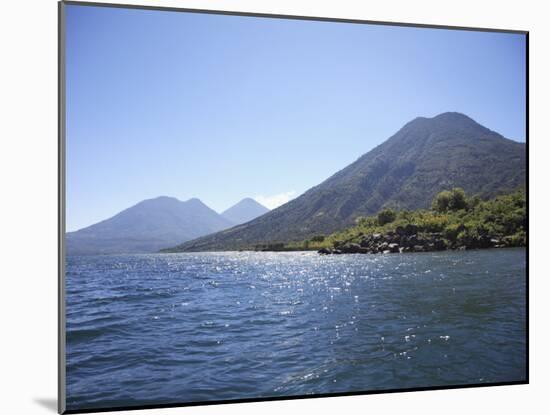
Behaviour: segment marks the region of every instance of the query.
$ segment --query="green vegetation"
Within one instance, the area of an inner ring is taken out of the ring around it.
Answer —
[[[322,238],[318,236],[302,242],[284,245],[284,249],[303,249],[310,250],[329,249],[356,252],[380,252],[393,249],[392,252],[405,251],[426,251],[431,250],[526,246],[526,226],[527,216],[525,195],[521,190],[511,194],[498,196],[485,202],[476,197],[467,197],[462,189],[456,188],[449,191],[440,192],[433,200],[432,209],[394,211],[390,209],[384,209],[375,216],[357,218],[355,226]]]
[[[382,226],[386,224],[391,223],[396,220],[396,212],[391,209],[387,208],[380,211],[377,215],[377,219],[378,225]]]
[[[460,188],[454,188],[450,191],[443,191],[436,195],[432,203],[432,209],[440,213],[451,211],[455,211],[467,208],[468,202],[464,190]]]

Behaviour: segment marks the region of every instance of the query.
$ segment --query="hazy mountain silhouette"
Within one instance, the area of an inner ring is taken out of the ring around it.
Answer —
[[[265,207],[253,199],[251,198],[246,198],[221,213],[222,216],[227,219],[231,222],[235,224],[240,224],[245,223],[262,215],[270,211]]]
[[[141,253],[152,252],[232,226],[232,222],[215,212],[198,199],[194,198],[187,201],[180,201],[175,198],[164,196],[152,199],[145,200],[125,210],[110,218],[80,230],[67,233],[67,254],[101,254],[124,253]]]
[[[436,194],[442,190],[460,186],[469,194],[477,194],[485,198],[526,186],[526,144],[509,140],[481,125],[465,115],[449,112],[430,118],[417,118],[408,123],[390,138],[320,184],[312,188],[297,198],[248,223],[185,243],[175,248],[176,251],[227,250],[251,248],[256,244],[302,240],[317,234],[327,234],[351,225],[358,216],[372,215],[386,206],[402,209],[427,208]]]

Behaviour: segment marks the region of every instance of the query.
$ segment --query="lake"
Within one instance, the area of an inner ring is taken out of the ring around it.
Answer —
[[[268,253],[254,252],[167,254],[68,257],[66,270],[67,320],[67,409],[160,404],[418,387],[518,381],[526,379],[526,252],[523,248],[384,255],[321,255],[311,252]]]

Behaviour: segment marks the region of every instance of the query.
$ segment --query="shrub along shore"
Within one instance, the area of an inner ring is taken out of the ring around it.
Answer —
[[[525,194],[521,191],[510,194],[498,196],[493,199],[484,201],[477,197],[467,197],[462,189],[457,188],[437,194],[430,209],[410,211],[406,210],[397,211],[390,209],[384,209],[374,216],[357,218],[355,226],[326,236],[318,235],[304,241],[286,244],[281,243],[261,246],[257,246],[256,250],[277,251],[316,250],[322,254],[424,252],[435,251],[514,247],[526,246],[527,215]]]

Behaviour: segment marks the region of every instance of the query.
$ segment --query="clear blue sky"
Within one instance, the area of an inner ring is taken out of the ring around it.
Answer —
[[[525,141],[525,40],[524,35],[412,28],[121,9],[70,5],[67,9],[67,230],[75,230],[106,218],[142,200],[164,194],[183,200],[196,196],[218,212],[248,196],[273,206],[308,190],[388,138],[404,124],[417,116],[431,117],[446,111],[460,111],[512,140]]]

